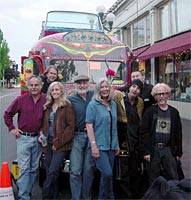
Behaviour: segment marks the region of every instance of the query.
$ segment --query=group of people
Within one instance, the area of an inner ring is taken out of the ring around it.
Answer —
[[[64,158],[70,157],[70,184],[72,199],[92,199],[92,188],[96,167],[100,173],[100,185],[98,199],[114,199],[113,184],[113,169],[116,155],[120,154],[120,149],[127,149],[129,153],[128,164],[129,183],[128,185],[132,194],[132,198],[137,198],[138,191],[141,186],[139,180],[141,163],[147,170],[150,183],[160,175],[161,165],[168,179],[177,179],[177,175],[176,160],[179,160],[182,154],[182,128],[179,113],[175,108],[168,105],[167,101],[170,95],[170,90],[169,86],[163,83],[156,84],[153,88],[144,82],[144,74],[140,71],[136,71],[131,74],[132,81],[130,85],[124,87],[117,91],[113,91],[110,82],[105,78],[101,78],[96,84],[95,91],[89,90],[89,77],[85,75],[78,75],[74,80],[76,89],[75,93],[70,96],[65,96],[63,86],[58,80],[58,71],[54,66],[50,66],[46,72],[45,84],[42,84],[41,78],[35,75],[31,76],[27,81],[29,93],[16,98],[5,112],[4,117],[5,122],[10,132],[16,137],[17,145],[17,155],[19,170],[19,177],[17,183],[19,189],[18,198],[24,200],[29,200],[31,196],[32,188],[36,178],[38,170],[38,163],[42,150],[45,154],[46,179],[43,184],[42,193],[42,199],[59,199],[58,181],[59,169]],[[18,128],[13,124],[13,118],[18,112]],[[42,146],[42,133],[47,139],[47,146]]]
[[[119,89],[121,92],[117,92],[114,98],[117,105],[118,117],[118,133],[121,149],[127,149],[129,153],[128,164],[128,174],[129,180],[128,184],[129,194],[131,198],[141,198],[144,193],[156,178],[163,174],[167,180],[178,180],[177,163],[182,155],[182,127],[179,113],[176,108],[170,106],[167,102],[171,95],[171,89],[166,83],[158,83],[154,86],[144,83],[144,73],[141,71],[134,71],[131,75],[131,84]],[[142,179],[142,174],[146,172],[144,179]]]

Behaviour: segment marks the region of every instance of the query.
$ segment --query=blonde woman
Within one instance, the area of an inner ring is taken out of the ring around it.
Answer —
[[[45,152],[46,179],[43,185],[42,193],[43,199],[58,199],[58,190],[57,179],[62,160],[67,157],[72,145],[72,141],[74,134],[74,128],[75,124],[74,117],[74,111],[72,106],[66,98],[63,85],[59,82],[52,82],[49,87],[46,98],[46,102],[44,106],[44,117],[42,127],[42,132],[47,138],[48,145],[45,147],[43,147],[43,152]]]

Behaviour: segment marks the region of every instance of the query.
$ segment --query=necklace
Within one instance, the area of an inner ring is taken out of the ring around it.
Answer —
[[[57,104],[53,104],[52,109],[54,113],[55,113],[58,107],[58,105]]]

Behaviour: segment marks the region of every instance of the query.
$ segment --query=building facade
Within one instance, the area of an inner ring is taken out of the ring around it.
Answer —
[[[190,13],[191,7],[190,0],[117,0],[107,12],[111,12],[115,14],[116,17],[113,26],[112,33],[117,35],[118,39],[130,46],[132,50],[134,58],[139,62],[140,69],[144,70],[146,75],[146,81],[154,85],[159,82],[166,82],[172,89],[172,98],[168,103],[178,108],[182,118],[191,120],[191,17]]]

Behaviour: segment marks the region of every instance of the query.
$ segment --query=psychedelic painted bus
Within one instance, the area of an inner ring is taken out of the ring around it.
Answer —
[[[131,51],[129,47],[118,40],[114,35],[106,34],[102,23],[98,15],[90,13],[69,11],[51,11],[47,13],[46,21],[42,25],[41,33],[38,41],[33,46],[29,52],[29,56],[22,56],[21,60],[22,64],[22,74],[21,89],[22,93],[27,92],[26,81],[33,74],[42,75],[49,65],[53,65],[56,66],[59,72],[59,78],[64,85],[65,91],[68,94],[74,90],[74,78],[78,75],[84,74],[90,76],[90,86],[93,88],[100,77],[108,77],[110,80],[113,88],[120,87],[129,82],[129,77],[131,65]],[[127,170],[127,151],[121,151],[121,154],[117,157],[115,167],[115,180],[127,180],[126,174]],[[44,179],[43,154],[42,155],[39,164],[39,184],[42,185]],[[64,172],[68,172],[69,160],[64,160],[62,170]]]
[[[131,53],[130,48],[126,45],[120,42],[115,36],[104,33],[104,28],[98,15],[90,13],[69,11],[51,11],[47,13],[46,21],[42,23],[42,30],[38,41],[33,46],[29,52],[28,56],[22,56],[21,60],[22,66],[21,88],[23,93],[27,91],[26,85],[26,81],[31,74],[35,74],[39,75],[43,74],[46,69],[49,65],[53,65],[57,67],[59,72],[59,77],[61,81],[65,86],[65,92],[70,93],[68,92],[74,89],[74,79],[76,75],[87,74],[90,78],[90,83],[93,85],[100,77],[104,77],[106,76],[111,79],[113,87],[118,87],[124,85],[128,80],[128,69],[130,65]]]

